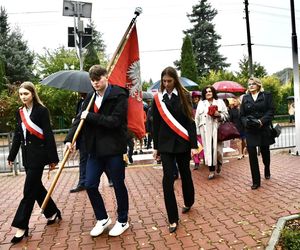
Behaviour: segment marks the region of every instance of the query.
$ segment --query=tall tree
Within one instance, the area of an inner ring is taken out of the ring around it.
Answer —
[[[186,35],[183,41],[183,43],[181,51],[181,61],[180,66],[181,72],[181,76],[186,77],[194,81],[195,82],[197,82],[198,78],[197,67],[197,65],[192,46],[192,42],[190,36],[188,35]]]
[[[32,74],[34,59],[34,53],[30,51],[27,45],[27,41],[24,41],[21,33],[19,29],[15,29],[14,31],[10,32],[10,28],[7,21],[8,17],[5,9],[1,7],[0,10],[0,59],[4,64],[4,68],[5,76],[9,83],[20,82],[33,79],[33,74]]]
[[[62,46],[57,49],[54,50],[44,49],[44,53],[37,56],[37,64],[36,66],[38,74],[42,78],[47,76],[58,71],[63,70],[66,68],[79,69],[79,61],[77,57],[75,49],[66,49],[66,48]]]
[[[105,51],[106,47],[102,38],[102,33],[96,30],[96,26],[92,21],[89,26],[92,28],[92,40],[88,45],[84,54],[84,71],[88,71],[91,66],[97,64],[99,64],[105,67],[107,63],[107,60],[105,55]]]
[[[187,15],[190,21],[193,25],[193,28],[184,31],[184,33],[190,35],[192,42],[197,64],[198,76],[204,76],[208,74],[210,69],[215,71],[222,70],[229,66],[231,64],[226,63],[226,57],[222,56],[219,52],[220,45],[217,44],[221,37],[215,31],[215,26],[212,22],[214,18],[217,14],[217,10],[213,8],[210,3],[206,0],[200,0],[200,2],[193,6],[192,13]]]
[[[245,54],[242,59],[239,62],[239,69],[241,69],[237,72],[237,76],[242,84],[246,87],[247,82],[250,76],[249,75],[249,61],[247,56]],[[257,62],[254,62],[253,65],[253,70],[254,76],[258,78],[262,78],[267,76],[267,72],[265,68]]]

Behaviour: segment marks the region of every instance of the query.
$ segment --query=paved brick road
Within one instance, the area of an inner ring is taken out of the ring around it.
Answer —
[[[178,230],[173,234],[168,233],[166,216],[162,193],[162,169],[158,166],[139,166],[133,165],[127,168],[126,183],[129,191],[130,205],[130,227],[121,237],[109,237],[106,231],[100,236],[96,238],[89,237],[89,233],[95,222],[94,217],[90,203],[85,192],[70,194],[69,190],[78,182],[78,169],[67,169],[63,172],[53,196],[62,212],[63,220],[58,224],[46,226],[46,219],[39,213],[39,209],[36,205],[30,222],[29,237],[13,247],[9,242],[15,233],[10,226],[17,206],[21,198],[24,179],[24,174],[18,176],[0,175],[0,249],[46,249],[164,249],[264,249],[268,242],[274,226],[280,217],[299,212],[300,202],[299,175],[300,177],[299,157],[291,156],[287,154],[272,154],[271,180],[262,180],[262,187],[257,190],[250,190],[251,180],[247,157],[240,161],[235,158],[229,159],[229,162],[225,163],[221,175],[213,180],[207,181],[208,169],[204,167],[197,171],[193,171],[193,176],[196,192],[196,203],[188,214],[181,215]],[[101,192],[103,193],[109,214],[115,220],[115,205],[113,189],[109,187],[106,177],[102,176]],[[183,200],[181,196],[180,179],[175,184],[179,206],[183,206]],[[47,187],[51,184],[45,173],[44,180]]]

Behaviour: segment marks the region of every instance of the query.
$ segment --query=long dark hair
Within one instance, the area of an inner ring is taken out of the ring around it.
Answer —
[[[168,67],[164,69],[161,74],[161,78],[160,89],[162,93],[165,89],[164,85],[163,84],[163,77],[166,75],[173,78],[174,80],[174,88],[176,88],[178,92],[180,99],[180,101],[183,107],[183,111],[188,118],[192,120],[193,120],[193,116],[192,109],[191,99],[189,91],[182,85],[179,79],[179,77],[176,70],[172,67]]]
[[[203,87],[202,94],[202,100],[206,100],[206,96],[207,90],[209,87],[211,90],[213,95],[213,99],[217,100],[218,98],[216,90],[213,86],[210,85],[206,86],[204,89]]]

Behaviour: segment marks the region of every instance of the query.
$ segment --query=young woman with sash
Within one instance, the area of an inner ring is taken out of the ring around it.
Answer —
[[[20,242],[24,237],[28,236],[29,222],[35,201],[41,206],[46,195],[47,191],[43,185],[42,180],[43,170],[45,165],[49,164],[50,170],[54,169],[59,161],[55,141],[50,122],[48,109],[41,102],[34,86],[31,82],[23,82],[19,88],[19,96],[23,105],[18,110],[16,114],[16,126],[11,149],[8,158],[8,165],[11,167],[21,146],[23,164],[26,173],[23,196],[11,225],[17,228],[16,234],[10,242],[15,243]],[[55,223],[56,219],[61,219],[61,214],[51,197],[44,211],[44,215],[48,220],[47,225]]]
[[[169,222],[169,232],[172,233],[176,231],[178,224],[179,217],[176,199],[174,191],[174,183],[173,168],[175,160],[178,166],[182,182],[182,188],[184,201],[184,205],[182,209],[182,213],[187,213],[194,203],[194,188],[190,168],[190,161],[192,156],[198,153],[196,130],[195,123],[193,119],[191,97],[188,91],[181,85],[177,72],[173,67],[168,67],[161,72],[161,81],[160,90],[154,98],[152,110],[153,114],[153,134],[154,150],[153,157],[156,158],[159,151],[163,168],[163,185],[164,199]]]

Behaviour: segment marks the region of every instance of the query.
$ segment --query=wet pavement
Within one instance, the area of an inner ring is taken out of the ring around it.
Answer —
[[[93,238],[88,234],[96,222],[90,202],[85,191],[73,194],[68,191],[78,183],[78,168],[64,169],[52,197],[62,212],[62,221],[46,227],[46,220],[40,213],[39,207],[35,204],[29,227],[29,236],[15,246],[9,242],[16,231],[10,226],[17,207],[21,199],[24,181],[24,173],[14,176],[7,174],[0,174],[0,249],[101,249],[231,249],[265,249],[278,219],[283,216],[298,213],[300,205],[300,193],[299,182],[300,170],[299,157],[290,155],[286,152],[278,152],[272,151],[271,180],[262,179],[261,186],[258,190],[251,190],[251,178],[248,157],[238,160],[236,156],[228,154],[222,169],[221,175],[212,180],[208,180],[208,168],[203,166],[198,170],[192,170],[193,179],[196,193],[196,202],[188,214],[180,214],[179,226],[176,233],[170,234],[168,230],[168,223],[164,204],[162,186],[162,171],[161,166],[156,164],[151,157],[151,149],[144,155],[134,155],[134,164],[128,166],[126,170],[126,183],[129,194],[129,208],[130,228],[119,237],[110,237],[107,230],[100,237]],[[103,195],[108,212],[114,223],[116,219],[116,205],[113,188],[109,187],[105,174],[103,175],[99,189]],[[177,201],[180,212],[183,205],[180,177],[175,183]],[[48,181],[46,170],[43,179],[46,187],[49,187],[54,177],[54,172]],[[263,166],[260,158],[261,175],[263,178]]]

